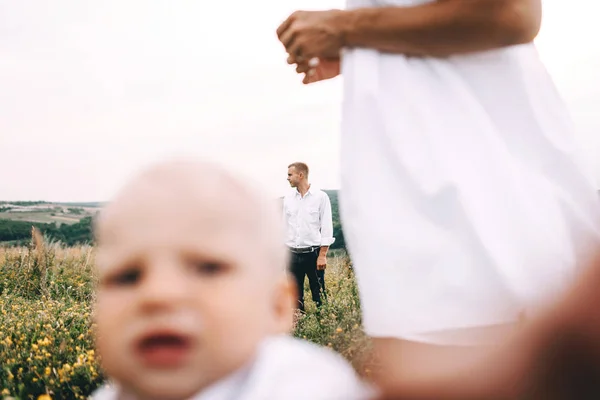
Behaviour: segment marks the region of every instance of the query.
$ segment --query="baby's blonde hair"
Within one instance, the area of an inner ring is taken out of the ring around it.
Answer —
[[[234,175],[231,171],[216,163],[207,161],[195,161],[187,159],[176,159],[155,164],[143,171],[126,184],[110,203],[99,214],[95,222],[95,232],[97,240],[100,245],[113,228],[113,222],[123,217],[127,210],[143,208],[145,204],[140,204],[139,196],[133,195],[142,191],[149,196],[179,196],[185,201],[191,202],[192,206],[204,207],[206,211],[226,209],[233,213],[235,228],[244,229],[248,235],[248,239],[256,243],[256,251],[265,251],[266,261],[264,267],[270,276],[277,276],[284,273],[288,263],[288,253],[285,248],[281,213],[276,199],[270,199],[260,187]],[[174,216],[181,217],[181,210],[173,209]]]

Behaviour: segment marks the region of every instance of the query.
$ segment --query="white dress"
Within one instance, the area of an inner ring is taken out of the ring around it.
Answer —
[[[256,357],[246,369],[240,370],[216,383],[194,396],[191,400],[330,400],[371,400],[377,393],[374,389],[361,381],[348,362],[338,354],[327,348],[321,347],[309,342],[287,336],[276,336],[265,339],[257,350]],[[90,400],[117,400],[119,396],[119,388],[113,384],[100,387],[92,396]]]
[[[456,344],[435,332],[516,322],[519,312],[531,310],[553,298],[570,283],[590,244],[598,244],[599,201],[593,181],[580,163],[569,116],[532,43],[496,50],[441,59],[384,54],[368,49],[348,49],[343,56],[344,97],[342,127],[342,181],[340,204],[345,237],[357,276],[366,331],[374,337],[392,337],[443,344]],[[416,0],[348,0],[348,7],[404,6],[427,2]]]

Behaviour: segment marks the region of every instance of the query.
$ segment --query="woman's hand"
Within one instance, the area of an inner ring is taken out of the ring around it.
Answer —
[[[297,61],[290,56],[288,59],[288,64],[297,64],[296,72],[300,74],[304,74],[303,83],[308,84],[334,78],[341,74],[340,63],[340,58],[315,58],[305,61]]]

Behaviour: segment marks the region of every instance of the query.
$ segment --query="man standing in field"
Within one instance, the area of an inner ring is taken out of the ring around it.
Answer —
[[[311,186],[308,180],[309,168],[305,163],[298,162],[288,165],[288,181],[294,190],[289,192],[283,199],[283,214],[286,230],[286,244],[289,248],[291,253],[291,271],[295,278],[298,290],[298,308],[304,312],[304,286],[305,276],[308,276],[312,299],[319,308],[321,304],[321,289],[325,295],[325,283],[324,278],[327,261],[326,257],[329,246],[334,242],[332,216],[330,199],[326,193]]]

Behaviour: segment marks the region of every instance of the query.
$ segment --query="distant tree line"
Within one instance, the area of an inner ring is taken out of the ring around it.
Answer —
[[[48,202],[42,201],[0,201],[0,205],[6,205],[8,204],[16,206],[33,206],[38,205],[49,204]]]
[[[338,190],[324,190],[328,195],[330,199],[332,210],[333,229],[334,233],[335,241],[331,248],[332,249],[344,249],[346,248],[343,231],[341,224],[341,219],[339,213]]]
[[[23,221],[17,221],[0,219],[0,242],[8,242],[12,245],[22,245],[27,243],[31,238],[31,230],[33,225],[40,230],[42,234],[51,240],[59,241],[68,246],[87,244],[93,244],[92,217],[86,217],[74,224],[64,224],[58,225],[55,223],[42,223]]]

